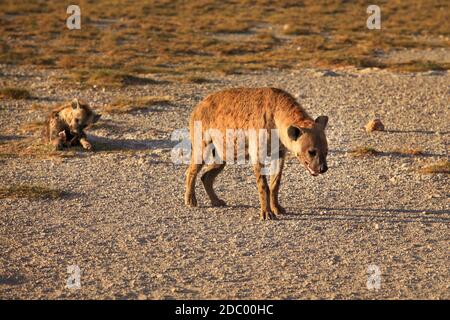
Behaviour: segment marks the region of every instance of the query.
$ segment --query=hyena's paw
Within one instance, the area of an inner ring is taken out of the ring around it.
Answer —
[[[215,199],[217,200],[212,200],[211,202],[212,206],[217,207],[221,207],[226,206],[226,202],[220,199]]]
[[[272,207],[271,209],[275,215],[282,215],[286,214],[286,209],[279,205]]]
[[[185,205],[191,207],[197,207],[197,201],[195,196],[186,196],[185,199]]]
[[[93,151],[93,147],[92,144],[88,143],[90,142],[86,142],[82,144],[83,148],[88,151]]]
[[[263,220],[276,220],[277,218],[275,214],[271,211],[270,210],[266,210],[262,209],[260,213],[260,219]]]

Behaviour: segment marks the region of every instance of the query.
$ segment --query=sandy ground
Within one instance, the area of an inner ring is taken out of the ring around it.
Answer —
[[[403,298],[450,299],[449,221],[449,177],[443,174],[423,175],[416,172],[419,167],[445,158],[449,134],[449,93],[450,75],[446,73],[396,74],[373,70],[342,70],[335,73],[309,70],[214,77],[206,84],[167,83],[112,89],[91,88],[83,90],[63,86],[54,78],[58,71],[42,71],[1,66],[1,79],[30,89],[36,100],[0,101],[0,134],[2,139],[18,139],[17,129],[26,122],[44,119],[44,112],[29,109],[32,103],[55,104],[74,97],[84,98],[99,109],[120,93],[133,97],[148,95],[172,95],[175,99],[174,106],[156,106],[149,110],[121,115],[104,115],[99,126],[89,132],[93,140],[111,146],[112,152],[78,152],[76,157],[43,159],[23,158],[1,159],[0,185],[21,184],[41,184],[65,190],[67,194],[59,200],[0,199],[0,298],[46,298],[191,299],[205,298],[254,299],[313,299],[318,298],[361,299]],[[215,184],[217,192],[229,205],[224,208],[211,208],[199,180],[197,185],[198,209],[186,208],[183,203],[185,165],[174,165],[171,160],[171,151],[176,142],[170,140],[173,130],[187,127],[189,112],[205,95],[213,91],[236,86],[275,86],[286,90],[296,96],[309,113],[316,116],[326,113],[330,118],[327,134],[330,148],[328,162],[330,169],[325,175],[313,178],[291,157],[287,162],[280,193],[281,202],[289,212],[278,221],[260,221],[258,196],[252,170],[248,167],[228,166]],[[81,289],[66,289],[69,265],[78,265],[81,271]],[[387,131],[369,135],[362,128],[377,113],[385,124]],[[347,153],[358,146],[371,146],[381,151],[381,155],[356,159]],[[367,288],[369,265],[379,267],[381,284],[378,290]],[[394,152],[406,148],[422,149],[423,155],[400,155]]]

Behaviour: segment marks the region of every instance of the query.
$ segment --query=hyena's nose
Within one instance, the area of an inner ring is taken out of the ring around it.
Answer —
[[[327,165],[325,164],[321,164],[319,170],[320,173],[325,173],[328,169]]]

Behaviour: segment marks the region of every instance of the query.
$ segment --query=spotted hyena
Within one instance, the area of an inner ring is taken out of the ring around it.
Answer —
[[[191,115],[190,122],[191,143],[195,145],[194,129],[195,123],[201,123],[201,146],[199,152],[203,154],[205,149],[212,144],[212,139],[203,139],[207,130],[214,129],[222,133],[223,141],[222,145],[226,145],[226,131],[231,129],[238,130],[254,130],[265,129],[268,133],[266,142],[270,145],[272,129],[277,129],[278,140],[277,170],[269,175],[268,179],[261,172],[262,165],[258,162],[253,164],[260,198],[262,219],[271,219],[286,211],[278,202],[278,194],[286,152],[289,151],[294,154],[309,173],[313,176],[325,173],[328,169],[326,160],[328,148],[325,130],[328,120],[328,116],[320,116],[314,120],[307,113],[291,95],[282,90],[274,88],[235,88],[211,94],[196,106]],[[196,160],[196,149],[192,148],[191,162],[186,174],[185,204],[189,206],[198,206],[195,194],[195,181],[198,173],[206,162]],[[225,166],[224,162],[208,164],[205,171],[201,177],[202,182],[213,206],[224,206],[225,202],[218,197],[213,189],[213,182]],[[226,152],[231,149],[225,148],[217,148],[217,140],[213,148],[221,159],[228,159]],[[238,152],[233,146],[234,153]]]
[[[88,126],[98,121],[101,115],[96,113],[86,104],[85,104],[75,99],[70,103],[66,104],[59,108],[52,111],[51,112],[46,121],[43,133],[44,141],[52,143],[56,150],[61,150],[62,148],[76,145],[80,145],[85,149],[92,150],[92,145],[87,139],[84,129]]]

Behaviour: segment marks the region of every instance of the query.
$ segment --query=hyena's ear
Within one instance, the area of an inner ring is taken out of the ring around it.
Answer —
[[[317,123],[324,129],[326,128],[328,121],[328,117],[326,116],[320,116],[316,118],[315,121]]]
[[[80,107],[80,105],[78,99],[76,99],[76,98],[72,100],[71,105],[73,109],[76,109]]]
[[[100,119],[101,115],[102,114],[95,114],[93,118],[92,124],[93,123],[95,123]]]
[[[289,128],[287,130],[288,135],[290,139],[295,141],[301,136],[302,132],[303,131],[299,128],[295,126],[289,126]]]

